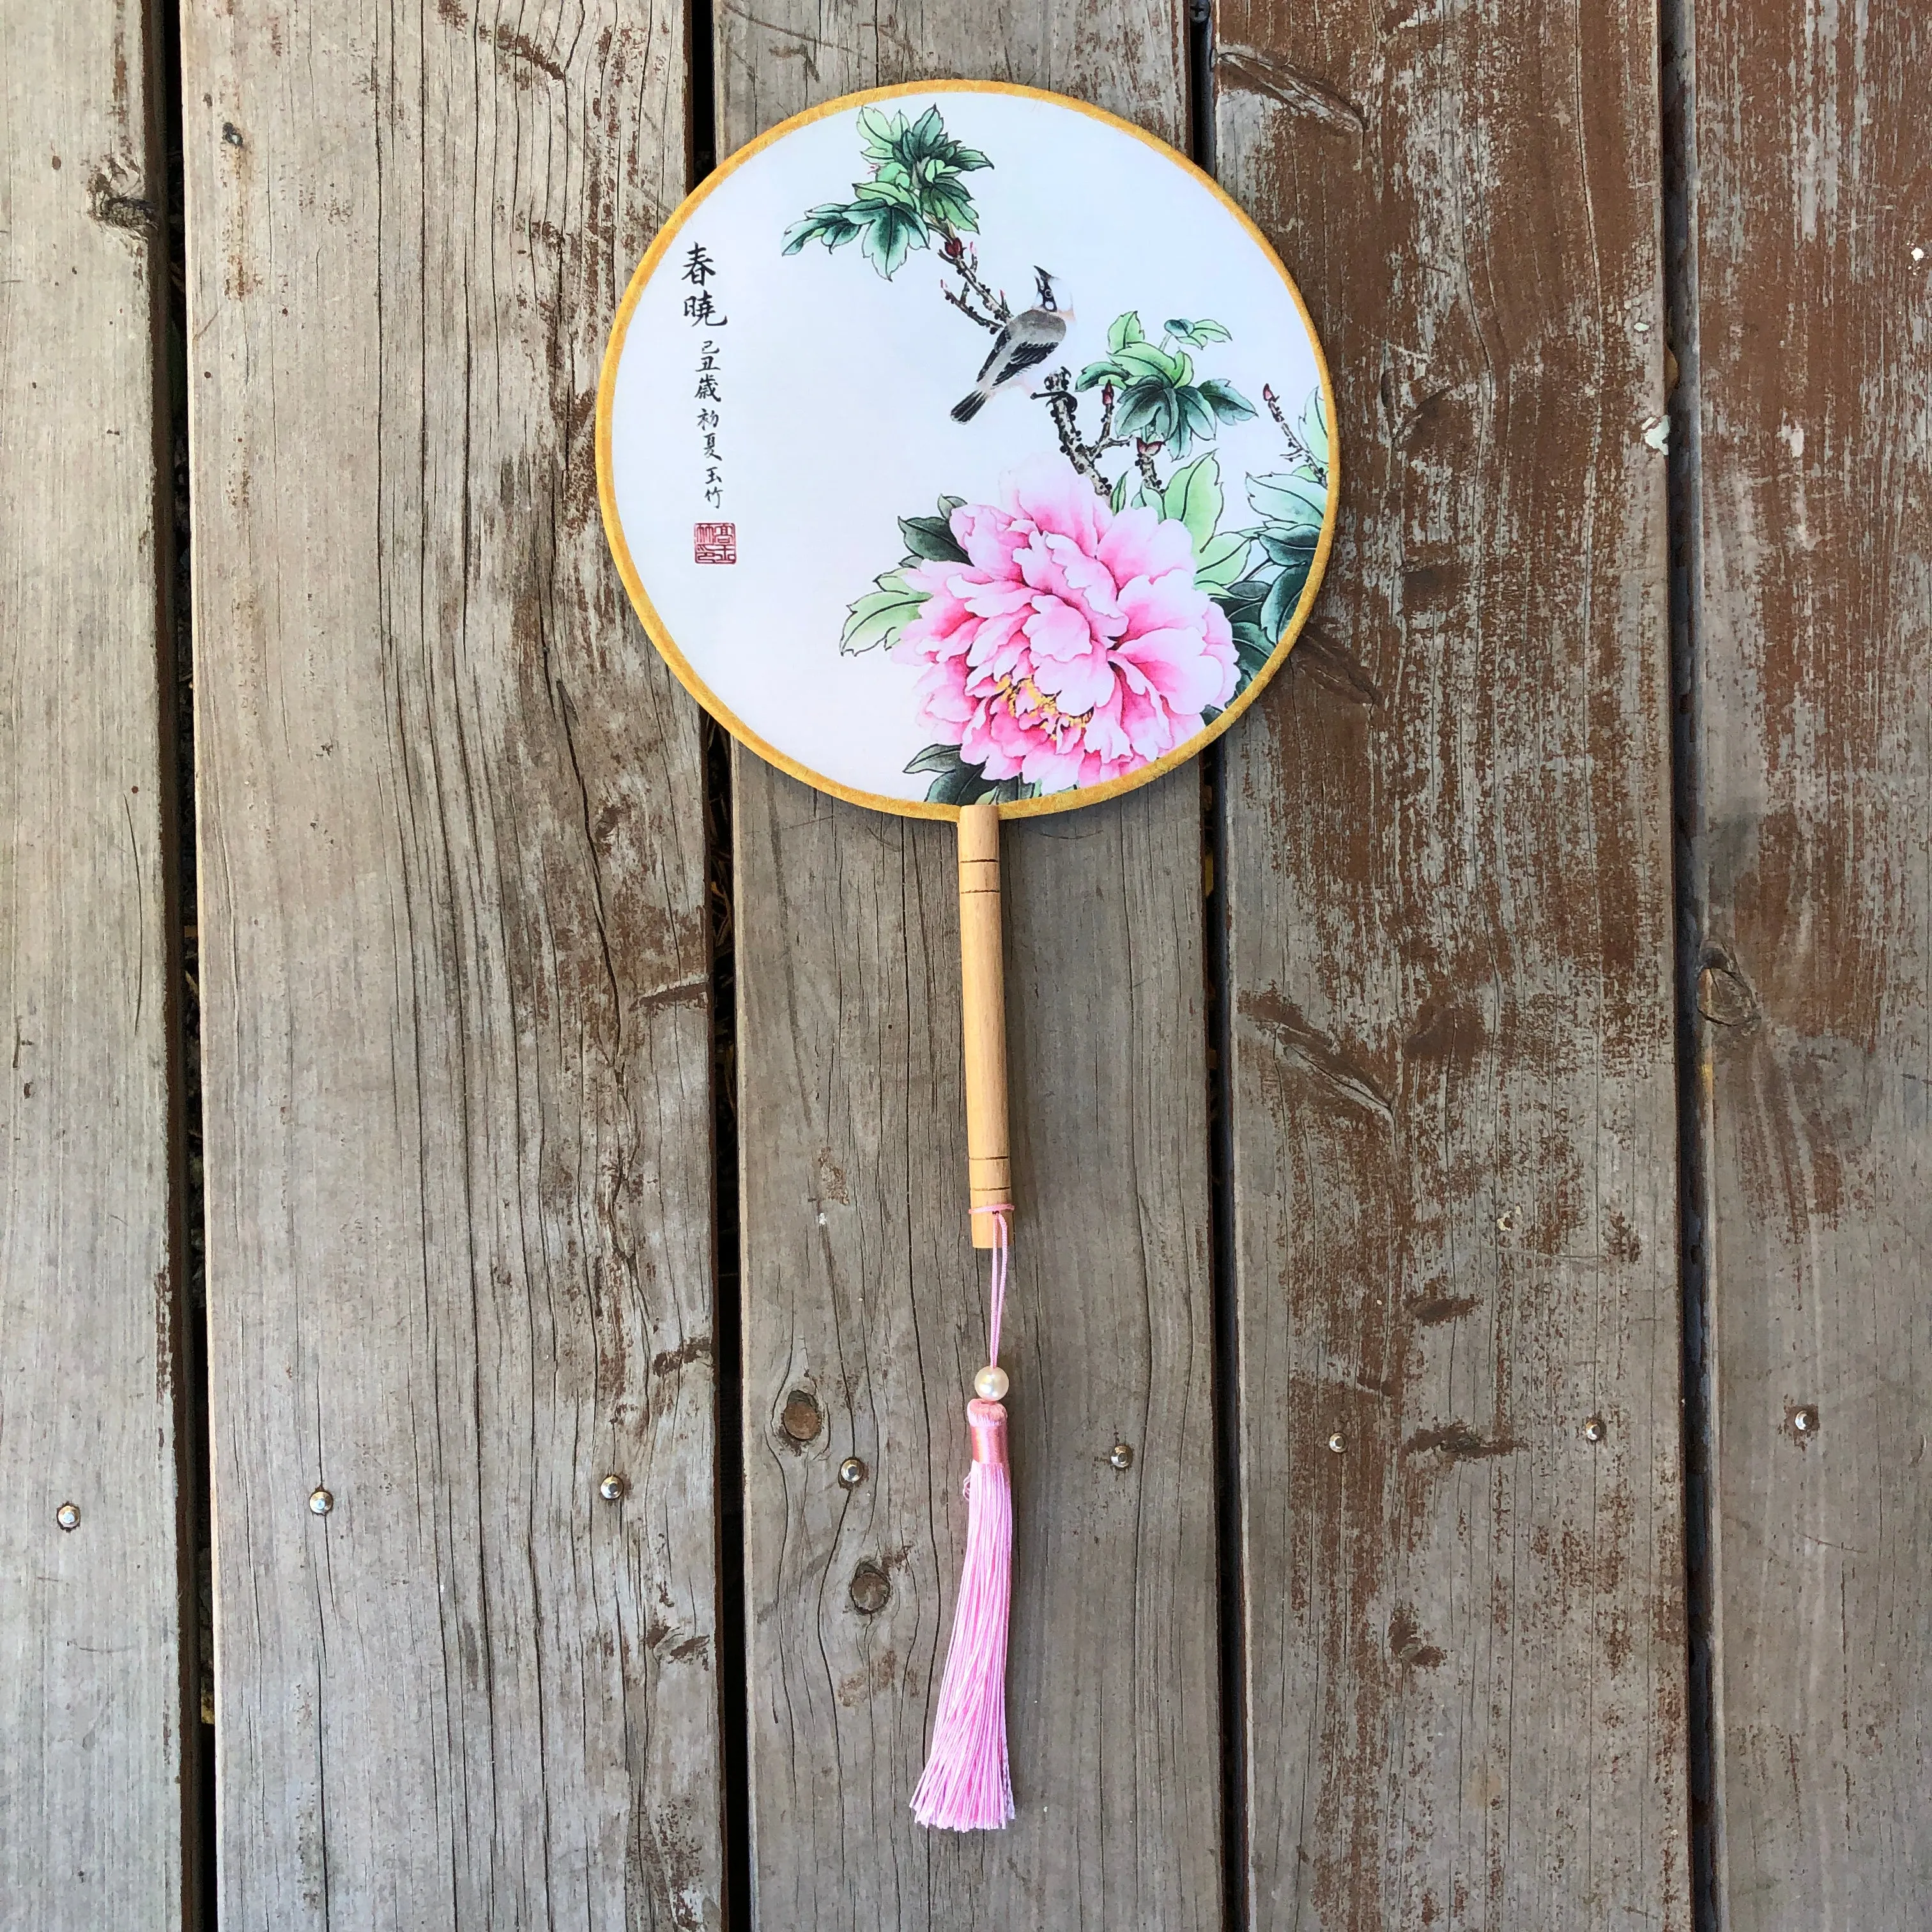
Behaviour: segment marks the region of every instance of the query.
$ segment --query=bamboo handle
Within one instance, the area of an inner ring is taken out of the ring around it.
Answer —
[[[998,807],[985,804],[962,806],[958,821],[963,1025],[970,1200],[974,1208],[1012,1202],[1008,1119]],[[991,1214],[972,1214],[973,1245],[986,1250],[995,1246],[996,1222]]]

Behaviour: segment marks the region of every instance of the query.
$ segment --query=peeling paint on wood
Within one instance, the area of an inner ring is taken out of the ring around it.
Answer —
[[[1513,14],[1238,0],[1220,9],[1219,169],[1301,278],[1337,376],[1344,510],[1316,620],[1274,686],[1228,741],[1228,850],[1248,1683],[1249,1883],[1253,1924],[1362,1932],[1394,1926],[1688,1925],[1680,1521],[1664,458],[1642,435],[1664,410],[1655,39],[1642,12],[1575,4]]]
[[[1729,1932],[1917,1924],[1932,1887],[1932,1821],[1925,1771],[1932,1730],[1932,1502],[1924,1478],[1932,1328],[1925,1256],[1932,1247],[1932,910],[1925,892],[1928,799],[1932,799],[1932,285],[1923,247],[1932,226],[1924,101],[1932,77],[1932,20],[1914,8],[1763,8],[1700,0],[1680,69],[1695,163],[1687,236],[1695,273],[1688,403],[1700,461],[1696,656],[1690,696],[1702,777],[1691,863],[1702,938],[1700,1070],[1713,1412],[1712,1566],[1715,1864]]]

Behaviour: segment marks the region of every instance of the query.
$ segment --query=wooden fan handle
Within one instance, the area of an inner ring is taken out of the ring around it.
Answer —
[[[970,1201],[974,1210],[1012,1202],[1009,1132],[998,806],[982,804],[962,806],[958,822],[963,1028]],[[970,1215],[974,1246],[988,1250],[996,1245],[995,1216],[976,1211]]]

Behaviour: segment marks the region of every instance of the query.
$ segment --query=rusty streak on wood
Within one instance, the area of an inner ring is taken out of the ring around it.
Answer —
[[[170,1040],[175,1023],[164,820],[161,558],[167,548],[157,349],[166,268],[152,212],[160,196],[155,86],[140,8],[9,8],[0,116],[0,438],[9,487],[0,540],[0,1130],[5,1185],[0,1216],[0,1916],[54,1932],[175,1932],[184,1916],[184,1786],[196,1732],[185,1732],[179,1522],[177,1258],[170,1233]]]
[[[1932,1698],[1932,1503],[1924,1472],[1932,1372],[1928,1041],[1932,1042],[1932,911],[1924,884],[1932,772],[1932,546],[1925,512],[1932,489],[1932,196],[1924,134],[1932,27],[1922,8],[1769,8],[1701,0],[1678,62],[1689,143],[1684,404],[1700,460],[1690,701],[1702,776],[1691,874],[1702,938],[1700,1065],[1714,1413],[1712,1528],[1715,1866],[1730,1932],[1922,1923],[1932,1876],[1926,1766]]]
[[[1228,851],[1250,1732],[1250,1892],[1255,1926],[1687,1925],[1664,455],[1644,440],[1664,411],[1655,40],[1642,10],[1586,4],[1444,15],[1356,0],[1229,0],[1218,28],[1238,51],[1217,74],[1218,165],[1301,278],[1338,378],[1345,507],[1316,629],[1228,745]]]
[[[1219,1927],[1221,1907],[1199,795],[1191,771],[1123,800],[1006,828],[1003,849],[1018,1245],[1003,1358],[1012,1369],[1017,1576],[1010,1692],[1018,1822],[1004,1834],[922,1834],[910,1819],[960,1568],[966,1394],[985,1352],[985,1307],[964,1210],[956,871],[953,831],[836,805],[742,754],[736,758],[752,1784],[759,1922],[782,1928]],[[937,74],[1011,79],[1079,94],[1184,141],[1184,8],[1160,0],[877,11],[788,1],[719,13],[720,149],[729,151],[783,116],[844,90]],[[801,1453],[780,1425],[787,1394],[808,1375],[825,1410],[825,1431]],[[868,1565],[890,1583],[856,1604],[850,1584]],[[848,1494],[836,1472],[855,1453],[872,1473]],[[1125,1476],[1107,1462],[1120,1439],[1137,1450]]]
[[[716,1640],[709,972],[698,724],[627,610],[598,524],[591,422],[603,340],[629,269],[685,184],[684,22],[670,0],[596,0],[566,21],[459,0],[194,4],[184,20],[203,915],[208,1265],[214,1383],[223,1924],[242,1926],[716,1926],[722,1908]]]

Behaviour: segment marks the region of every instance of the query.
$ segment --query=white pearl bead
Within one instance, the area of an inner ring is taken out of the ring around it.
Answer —
[[[1006,1372],[995,1365],[982,1367],[976,1375],[974,1385],[979,1398],[987,1401],[998,1402],[1004,1400],[1010,1389],[1010,1379]]]

